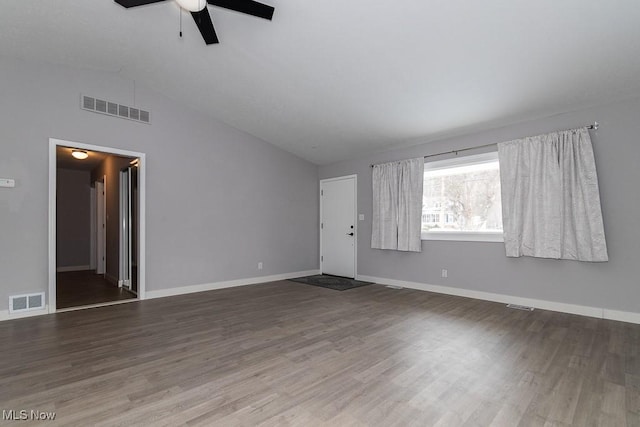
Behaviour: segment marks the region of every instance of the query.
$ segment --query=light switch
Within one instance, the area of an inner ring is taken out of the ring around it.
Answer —
[[[359,214],[359,221],[364,221],[364,214]]]
[[[0,178],[0,187],[4,187],[11,188],[15,187],[15,180],[13,179]]]

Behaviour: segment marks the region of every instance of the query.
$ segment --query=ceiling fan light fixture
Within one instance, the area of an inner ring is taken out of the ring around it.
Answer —
[[[72,150],[72,153],[71,153],[74,158],[81,160],[88,158],[88,154],[86,151],[80,150]]]
[[[198,12],[204,9],[207,5],[207,4],[206,0],[176,0],[180,7],[191,12]]]

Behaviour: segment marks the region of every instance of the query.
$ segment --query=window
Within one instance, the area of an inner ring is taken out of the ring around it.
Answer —
[[[483,154],[430,162],[425,162],[422,219],[422,240],[499,241],[503,241],[502,228],[502,213],[498,156],[497,152]]]

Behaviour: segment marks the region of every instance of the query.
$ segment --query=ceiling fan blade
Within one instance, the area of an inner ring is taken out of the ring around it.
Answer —
[[[166,1],[164,0],[115,0],[115,2],[126,8],[128,8],[145,5],[155,3],[162,1]]]
[[[274,7],[270,6],[251,0],[207,0],[209,4],[247,14],[269,20],[271,20],[274,12]]]
[[[191,12],[195,22],[199,29],[202,35],[204,40],[207,45],[219,43],[210,15],[206,7],[204,9],[198,12]]]

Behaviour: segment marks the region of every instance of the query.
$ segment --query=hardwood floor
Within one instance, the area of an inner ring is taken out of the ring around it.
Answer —
[[[56,421],[32,425],[92,425],[283,426],[367,426],[609,426],[640,425],[640,326],[545,311],[526,312],[508,309],[500,304],[410,290],[394,290],[374,285],[341,292],[285,281],[4,322],[0,323],[0,409],[56,411]]]
[[[110,283],[101,275],[94,274],[94,271],[79,271],[75,272],[69,272],[57,273],[56,294],[56,303],[57,309],[61,309],[131,299],[135,299],[136,295],[123,288],[120,288]]]

